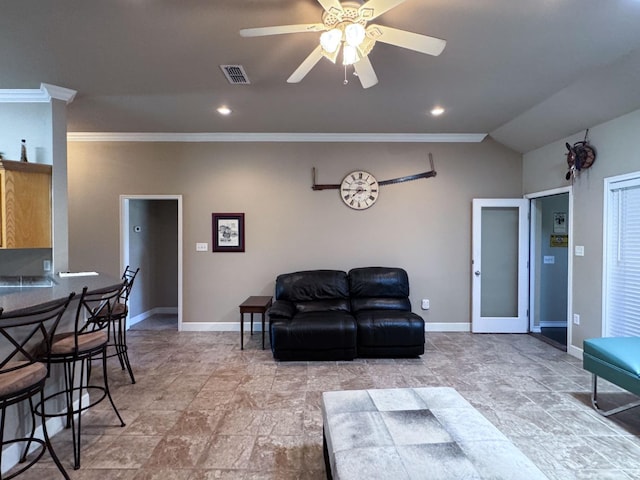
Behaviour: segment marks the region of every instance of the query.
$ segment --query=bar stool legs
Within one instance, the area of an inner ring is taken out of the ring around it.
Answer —
[[[132,384],[136,383],[133,371],[128,356],[128,349],[126,335],[126,312],[123,316],[119,316],[112,321],[111,332],[113,340],[113,344],[108,345],[114,347],[115,351],[115,356],[117,356],[122,370],[127,370]]]
[[[29,396],[28,403],[30,408],[32,425],[31,431],[29,437],[14,439],[5,442],[4,436],[6,411],[7,404],[3,401],[1,405],[0,434],[0,446],[4,446],[27,441],[20,457],[20,464],[24,464],[18,470],[14,470],[8,475],[2,474],[2,459],[0,455],[0,479],[5,480],[10,480],[22,474],[41,459],[44,453],[48,451],[56,466],[62,475],[66,480],[70,479],[53,448],[47,431],[46,422],[42,422],[43,439],[35,438],[36,422],[35,407],[33,402],[33,398]],[[27,462],[27,458],[33,443],[39,444],[42,448],[36,455]],[[40,392],[40,401],[44,400],[43,389]]]
[[[136,384],[135,377],[130,362],[128,354],[128,348],[126,336],[126,322],[128,314],[129,299],[134,283],[136,277],[140,269],[138,268],[134,270],[127,266],[122,275],[123,287],[119,295],[118,301],[113,307],[110,313],[111,321],[108,326],[108,349],[113,348],[114,352],[108,354],[108,359],[117,355],[122,370],[127,370],[132,384]],[[104,311],[100,310],[92,321],[100,322],[104,321]]]
[[[108,288],[90,291],[85,287],[80,298],[76,316],[74,331],[54,336],[48,358],[49,363],[62,365],[64,372],[64,389],[46,397],[40,407],[36,406],[36,413],[46,418],[66,416],[67,428],[71,428],[74,454],[74,469],[80,468],[81,454],[82,413],[107,398],[122,427],[126,425],[117,409],[110,392],[108,378],[107,361],[108,326],[113,322],[112,313],[124,284],[119,284]],[[57,397],[64,397],[67,409],[62,413],[46,413],[44,404]],[[91,363],[93,359],[102,361],[102,385],[91,381]],[[91,396],[87,405],[84,397],[85,393]]]

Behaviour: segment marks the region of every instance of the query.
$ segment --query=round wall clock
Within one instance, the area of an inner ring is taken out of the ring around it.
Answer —
[[[358,210],[363,210],[369,208],[377,201],[379,193],[379,185],[375,177],[369,173],[364,171],[354,171],[345,176],[340,187],[340,194],[344,203],[351,208]]]

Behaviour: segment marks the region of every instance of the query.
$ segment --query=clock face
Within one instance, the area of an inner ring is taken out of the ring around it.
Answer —
[[[374,176],[369,173],[362,171],[355,171],[348,174],[343,180],[340,187],[340,195],[345,204],[351,208],[358,210],[363,210],[372,206],[378,198],[379,192],[379,186],[377,181]]]

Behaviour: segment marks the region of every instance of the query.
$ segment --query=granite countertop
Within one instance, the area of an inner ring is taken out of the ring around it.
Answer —
[[[85,286],[92,290],[110,287],[123,281],[119,278],[107,274],[99,273],[95,275],[62,277],[58,275],[35,277],[0,277],[0,307],[6,312],[25,308],[64,298],[73,292],[79,295]]]

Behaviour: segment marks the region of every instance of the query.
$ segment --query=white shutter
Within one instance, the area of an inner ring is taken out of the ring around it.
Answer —
[[[610,183],[608,194],[606,249],[606,285],[604,331],[605,336],[619,337],[626,336],[640,336],[640,176],[632,179]]]

